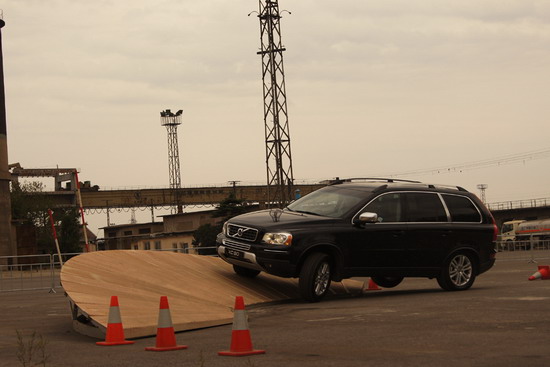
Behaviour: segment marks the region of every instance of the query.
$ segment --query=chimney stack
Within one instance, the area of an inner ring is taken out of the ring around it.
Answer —
[[[5,24],[4,20],[0,18],[0,256],[11,256],[16,255],[16,249],[12,242],[11,221],[11,211],[10,188],[11,175],[8,168],[7,130],[6,117],[5,97],[2,48],[2,29]]]

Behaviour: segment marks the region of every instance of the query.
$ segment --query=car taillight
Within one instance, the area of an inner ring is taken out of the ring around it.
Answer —
[[[498,228],[496,224],[496,222],[494,218],[491,213],[491,217],[493,226],[493,240],[491,241],[495,242],[497,241],[498,233]]]

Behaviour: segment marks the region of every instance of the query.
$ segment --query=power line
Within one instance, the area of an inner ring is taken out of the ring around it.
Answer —
[[[405,176],[427,174],[440,174],[461,172],[497,166],[501,166],[541,159],[550,157],[550,148],[546,148],[539,150],[521,153],[512,154],[493,158],[469,162],[453,165],[437,167],[437,168],[411,170],[397,173],[382,175],[388,177]]]

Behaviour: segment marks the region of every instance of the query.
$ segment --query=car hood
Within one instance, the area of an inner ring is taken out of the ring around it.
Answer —
[[[301,227],[305,224],[322,223],[331,224],[342,220],[340,219],[320,216],[316,215],[293,212],[287,210],[283,211],[279,209],[274,209],[270,210],[263,210],[240,215],[229,219],[228,223],[265,229],[280,228],[290,229],[297,227]]]

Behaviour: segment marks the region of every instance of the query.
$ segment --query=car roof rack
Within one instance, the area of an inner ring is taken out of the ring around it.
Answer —
[[[417,183],[417,184],[421,183],[420,181],[408,180],[389,178],[362,178],[364,177],[358,178],[349,178],[341,179],[337,177],[333,180],[329,180],[328,184],[331,185],[341,184],[346,182],[367,181],[376,181],[392,183],[394,182],[411,183]]]
[[[469,191],[460,186],[450,185],[432,184],[428,185],[429,188],[434,188],[434,189],[438,187],[444,188],[455,189],[459,191],[467,192]]]
[[[413,180],[409,180],[390,178],[350,178],[340,179],[338,177],[332,180],[328,180],[328,185],[335,185],[345,183],[355,182],[360,181],[374,181],[392,183],[404,183],[423,184],[422,182]],[[429,188],[437,189],[437,187],[444,188],[452,189],[464,192],[468,192],[469,191],[460,186],[439,184],[425,184]],[[385,185],[380,188],[387,187],[387,185]]]

